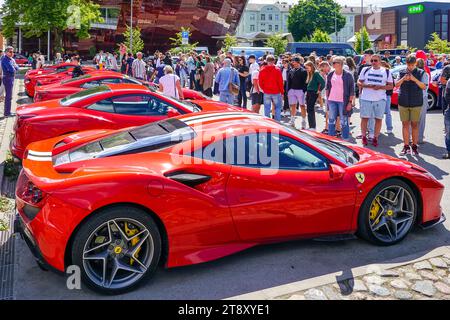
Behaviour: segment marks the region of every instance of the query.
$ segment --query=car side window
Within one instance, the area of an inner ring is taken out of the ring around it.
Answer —
[[[84,89],[88,89],[100,86],[102,84],[98,81],[90,81],[88,82],[87,82],[81,85],[80,87]]]
[[[107,79],[103,79],[99,81],[101,85],[102,84],[119,84],[121,83],[121,79],[117,78],[109,78]]]
[[[285,170],[328,170],[328,163],[326,159],[318,153],[297,141],[288,137],[276,134],[266,133],[257,133],[253,134],[243,135],[228,138],[220,141],[211,143],[202,149],[195,151],[192,156],[215,162],[225,163],[236,166]]]
[[[99,101],[95,103],[88,107],[86,109],[98,111],[102,112],[115,113],[113,104],[111,100],[109,99],[104,99],[106,100]]]

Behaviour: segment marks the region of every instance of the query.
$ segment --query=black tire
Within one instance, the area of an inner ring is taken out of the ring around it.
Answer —
[[[430,98],[433,102],[430,104],[429,102],[427,111],[430,111],[436,108],[437,106],[437,98],[434,92],[430,90],[428,90],[428,94],[427,97],[430,102]]]
[[[408,184],[403,181],[399,179],[394,178],[383,181],[379,184],[369,193],[364,202],[360,210],[358,220],[358,236],[374,244],[381,246],[389,246],[394,245],[400,242],[410,233],[414,226],[417,217],[418,207],[418,203],[416,194]],[[404,234],[395,240],[391,241],[384,241],[379,239],[374,233],[371,229],[370,224],[370,212],[372,204],[375,199],[379,193],[387,188],[396,186],[401,187],[408,191],[411,196],[414,203],[414,214],[411,225],[407,229]]]
[[[161,255],[162,248],[161,237],[158,227],[150,215],[143,210],[130,206],[119,206],[104,209],[95,214],[82,224],[73,239],[71,256],[73,265],[77,265],[81,271],[82,282],[91,289],[101,294],[114,295],[132,291],[147,281],[153,275],[157,268]],[[127,285],[120,288],[106,288],[99,285],[90,279],[85,269],[83,261],[83,256],[86,243],[89,239],[92,233],[107,222],[116,219],[131,219],[136,221],[143,225],[148,231],[153,241],[153,254],[146,272],[142,274],[140,278],[133,283]]]

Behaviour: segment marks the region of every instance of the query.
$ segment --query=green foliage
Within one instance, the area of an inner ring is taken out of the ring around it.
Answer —
[[[12,210],[13,206],[11,200],[3,196],[0,196],[0,232],[3,231],[7,231],[9,228],[9,223],[7,219],[8,218],[8,214],[7,213]]]
[[[267,47],[270,47],[275,49],[275,55],[277,56],[286,52],[286,48],[288,44],[288,40],[284,39],[281,34],[273,34],[267,39],[266,44]]]
[[[223,52],[227,52],[229,51],[231,47],[237,46],[238,42],[236,36],[234,36],[230,34],[227,33],[223,42],[223,46],[222,50]]]
[[[169,51],[173,54],[186,53],[193,51],[198,45],[198,42],[193,43],[183,44],[182,37],[183,32],[189,32],[189,39],[191,38],[192,34],[189,28],[182,27],[180,31],[176,33],[175,37],[169,39],[171,42],[172,49]]]
[[[16,163],[15,162],[11,154],[9,152],[4,163],[4,176],[9,178],[10,180],[14,180],[18,178],[20,171],[19,165]]]
[[[331,37],[325,32],[319,29],[316,29],[312,35],[310,42],[321,43],[331,43]]]
[[[437,33],[433,33],[425,48],[429,50],[432,50],[437,53],[450,53],[450,44],[447,40],[441,39]]]
[[[369,49],[372,45],[370,41],[369,35],[365,27],[363,27],[362,30],[359,31],[355,33],[356,42],[355,45],[355,51],[362,54],[365,50]],[[363,48],[361,48],[362,43],[361,38],[361,34],[362,32],[363,42]]]
[[[346,21],[345,17],[340,13],[341,7],[335,0],[299,0],[299,2],[291,8],[288,19],[288,28],[296,41],[302,40],[305,36],[310,38],[316,29],[320,29],[326,33],[329,34],[335,31],[335,21],[337,21],[337,31],[341,30],[345,25]]]
[[[144,48],[144,41],[142,40],[141,33],[141,29],[138,27],[133,28],[131,31],[131,27],[127,25],[126,27],[126,31],[124,32],[125,42],[128,48],[128,52],[135,54],[142,51]],[[132,35],[132,46],[131,43],[131,33]]]
[[[12,37],[15,31],[16,23],[21,22],[23,31],[25,37],[41,36],[50,30],[56,35],[67,29],[72,28],[77,30],[77,35],[81,38],[89,37],[89,30],[92,23],[104,21],[101,17],[100,6],[89,0],[6,0],[5,1],[0,11],[4,15],[2,20],[3,26],[3,34],[7,37]]]

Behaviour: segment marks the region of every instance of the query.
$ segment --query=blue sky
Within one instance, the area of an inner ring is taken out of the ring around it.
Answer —
[[[364,5],[366,6],[371,4],[374,5],[381,7],[386,6],[391,6],[405,4],[411,4],[420,2],[422,1],[412,0],[364,0]],[[338,0],[336,1],[342,5],[359,6],[361,5],[361,0]],[[277,1],[275,0],[250,0],[250,2],[255,3],[273,3]],[[296,3],[299,1],[295,0],[280,0],[280,2],[285,1],[289,3]],[[435,0],[433,1],[429,1],[432,2],[449,2],[450,0]]]

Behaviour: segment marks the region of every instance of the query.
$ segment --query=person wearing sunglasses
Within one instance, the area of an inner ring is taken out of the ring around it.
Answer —
[[[15,75],[19,68],[16,63],[13,57],[14,55],[14,47],[7,47],[5,51],[5,55],[1,61],[1,67],[3,71],[3,77],[2,81],[4,85],[5,89],[4,117],[8,117],[12,116],[11,111],[11,107],[13,90]]]
[[[381,56],[376,54],[371,56],[371,66],[363,69],[359,77],[358,84],[361,91],[360,98],[360,108],[361,124],[362,142],[364,146],[368,146],[368,140],[366,134],[368,127],[369,119],[375,122],[374,136],[372,142],[373,146],[377,147],[385,111],[387,98],[386,91],[393,89],[393,78],[391,73],[381,66]]]

